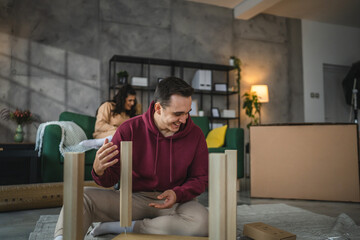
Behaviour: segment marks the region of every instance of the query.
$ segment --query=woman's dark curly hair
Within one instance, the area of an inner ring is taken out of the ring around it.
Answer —
[[[137,101],[135,97],[135,102],[131,109],[130,110],[126,110],[124,107],[124,106],[126,102],[126,98],[130,95],[136,95],[136,92],[131,85],[127,84],[121,87],[118,92],[113,98],[112,100],[105,101],[107,102],[111,102],[115,103],[115,108],[110,112],[112,112],[112,116],[114,116],[123,112],[125,112],[128,116],[132,117],[136,116],[136,109]],[[97,117],[98,110],[96,111],[96,115]]]

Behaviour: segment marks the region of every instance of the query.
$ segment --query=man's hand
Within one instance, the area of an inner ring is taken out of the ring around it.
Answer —
[[[117,162],[118,162],[118,159],[114,159],[114,160],[109,162],[109,160],[118,154],[119,154],[119,151],[117,150],[117,146],[115,145],[107,139],[105,139],[104,143],[98,151],[97,151],[93,165],[93,168],[96,174],[99,176],[103,175],[105,170],[109,167],[113,165]]]
[[[167,190],[160,195],[156,197],[161,200],[161,199],[165,199],[165,201],[164,202],[160,204],[156,203],[150,203],[149,206],[161,209],[170,208],[176,203],[176,193],[172,190]]]

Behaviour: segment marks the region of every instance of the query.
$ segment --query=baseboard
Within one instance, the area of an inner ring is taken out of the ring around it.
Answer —
[[[58,207],[62,206],[63,202],[63,185],[62,181],[57,183],[48,183],[32,184],[16,185],[0,186],[0,212],[31,209],[45,208]],[[84,186],[95,186],[99,187],[95,182],[91,181],[85,181]]]

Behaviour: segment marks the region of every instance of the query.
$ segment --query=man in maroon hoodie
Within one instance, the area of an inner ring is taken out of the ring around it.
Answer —
[[[120,141],[133,141],[133,170],[132,174],[133,184],[132,212],[133,220],[132,227],[126,228],[127,232],[176,235],[203,236],[208,236],[208,210],[194,199],[205,191],[208,184],[208,152],[205,138],[200,128],[194,124],[189,115],[191,107],[193,88],[180,78],[170,77],[159,82],[154,94],[154,99],[146,113],[128,120],[120,125],[110,142],[105,141],[104,145],[98,150],[93,166],[92,175],[96,183],[105,187],[111,187],[120,180],[119,151]],[[94,188],[84,188],[84,226],[83,230],[84,236],[92,222],[108,222],[119,221],[119,192],[114,190]],[[62,211],[61,211],[54,235],[60,239],[62,234]],[[114,226],[108,225],[107,231],[118,233],[125,231],[117,222]],[[97,235],[104,232],[100,231],[93,233]]]

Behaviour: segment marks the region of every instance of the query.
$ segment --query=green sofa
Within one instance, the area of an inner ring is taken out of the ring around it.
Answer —
[[[59,146],[61,139],[61,128],[57,125],[49,125],[45,127],[42,145],[42,150],[40,158],[41,164],[41,172],[42,182],[59,182],[63,181],[63,167],[64,159],[60,153]],[[244,175],[244,130],[240,128],[228,128],[225,137],[225,146],[218,148],[210,148],[209,153],[219,152],[223,152],[227,149],[234,149],[238,151],[238,156],[237,177],[241,179]],[[62,112],[59,117],[59,121],[73,121],[83,129],[88,139],[92,139],[92,132],[93,134],[96,119],[95,117],[69,112]],[[96,153],[96,149],[85,151],[85,180],[92,180],[91,172]],[[195,124],[201,128],[206,137],[209,132],[209,121],[208,117],[191,117]]]
[[[63,182],[63,167],[64,159],[59,150],[59,146],[61,139],[61,128],[57,125],[49,125],[45,127],[42,144],[42,149],[40,157],[41,167],[41,174],[42,182]],[[88,139],[92,139],[96,118],[91,116],[84,115],[70,112],[62,112],[59,117],[59,121],[73,121],[83,129]],[[85,180],[92,180],[91,172],[93,163],[97,150],[93,149],[85,152]]]
[[[226,132],[225,139],[225,143],[223,147],[215,148],[209,148],[209,153],[222,153],[226,150],[228,149],[237,150],[237,178],[243,178],[244,176],[244,129],[240,128],[228,128]],[[199,126],[203,132],[206,138],[207,135],[210,131],[209,125],[209,121],[208,117],[197,117],[193,116],[191,118],[195,124]]]

